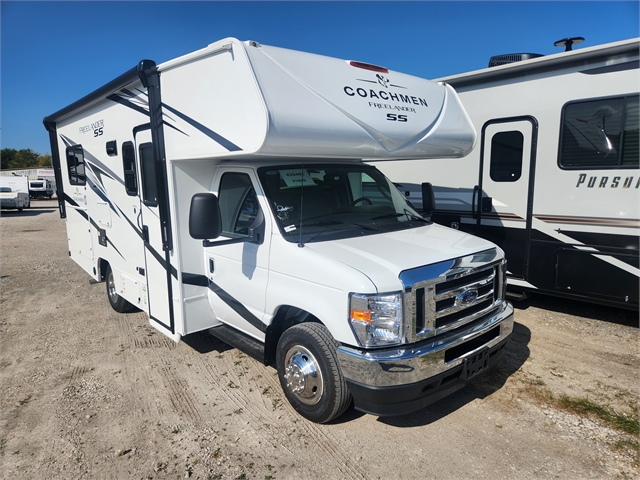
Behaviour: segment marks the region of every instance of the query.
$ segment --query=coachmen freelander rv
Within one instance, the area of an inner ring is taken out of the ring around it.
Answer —
[[[340,415],[352,401],[360,411],[381,415],[410,413],[463,386],[466,381],[498,362],[513,330],[513,308],[504,298],[506,264],[501,250],[485,240],[434,224],[417,213],[398,190],[375,167],[362,163],[363,158],[459,157],[471,151],[476,133],[452,88],[371,65],[227,39],[161,65],[146,60],[100,89],[43,120],[51,140],[61,216],[66,218],[70,256],[96,280],[104,280],[110,305],[122,312],[136,307],[148,313],[151,325],[176,341],[190,333],[206,330],[267,364],[275,364],[285,395],[297,411],[315,422],[326,422]]]
[[[532,59],[439,79],[455,88],[481,138],[471,153],[465,158],[403,162],[374,162],[390,179],[401,184],[400,188],[414,205],[420,206],[420,182],[431,182],[436,199],[433,221],[476,234],[498,244],[507,253],[509,288],[518,291],[534,291],[638,310],[639,284],[639,115],[639,39],[620,42]]]

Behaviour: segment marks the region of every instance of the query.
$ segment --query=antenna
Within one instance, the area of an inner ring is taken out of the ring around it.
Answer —
[[[569,38],[565,38],[554,42],[554,46],[558,47],[563,46],[565,46],[565,52],[572,51],[572,47],[574,44],[578,44],[583,42],[586,40],[582,37],[571,37]]]

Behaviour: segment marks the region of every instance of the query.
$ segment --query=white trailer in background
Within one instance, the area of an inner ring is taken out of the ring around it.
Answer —
[[[396,183],[414,205],[420,206],[421,182],[430,182],[435,192],[436,205],[432,219],[436,222],[478,235],[499,245],[507,255],[509,288],[518,291],[533,291],[638,310],[639,286],[639,186],[639,39],[614,43],[525,60],[439,79],[455,88],[480,137],[473,151],[465,158],[398,162],[374,161],[375,165]],[[517,60],[520,55],[512,55],[511,61]]]
[[[148,313],[151,325],[176,341],[191,333],[206,330],[268,364],[275,364],[287,398],[302,416],[323,423],[341,414],[353,400],[357,409],[380,415],[408,413],[445,396],[499,360],[513,329],[513,308],[504,298],[504,262],[502,251],[483,239],[436,225],[419,215],[389,181],[362,158],[458,157],[471,151],[476,135],[452,88],[378,67],[226,38],[193,53],[159,65],[147,60],[91,94],[43,120],[50,135],[61,216],[66,219],[71,257],[96,280],[105,280],[110,303],[118,312],[138,307]]]
[[[30,207],[30,202],[28,182],[28,178],[25,176],[7,176],[0,176],[0,208],[7,209],[16,209],[19,211]]]

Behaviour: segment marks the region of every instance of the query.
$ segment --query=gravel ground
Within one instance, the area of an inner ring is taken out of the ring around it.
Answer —
[[[298,416],[286,402],[274,371],[205,334],[191,335],[177,345],[149,326],[145,313],[118,314],[109,307],[104,284],[89,283],[89,276],[68,258],[65,224],[59,217],[55,201],[42,200],[23,212],[3,211],[0,220],[0,478],[99,478],[298,479],[305,478],[364,479],[640,478],[638,435],[613,427],[611,417],[637,428],[639,385],[638,313],[539,296],[516,304],[516,327],[502,363],[466,388],[424,410],[405,416],[380,418],[351,410],[329,425],[315,425]]]

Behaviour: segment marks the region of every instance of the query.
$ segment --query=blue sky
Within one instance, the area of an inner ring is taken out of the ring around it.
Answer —
[[[372,63],[425,78],[433,78],[484,68],[492,55],[508,53],[532,53],[551,54],[561,52],[552,42],[565,37],[582,36],[587,40],[575,49],[639,37],[639,3],[635,1],[610,2],[580,1],[561,2],[523,1],[375,2],[365,1],[343,2],[173,2],[167,1],[59,2],[1,1],[1,148],[30,148],[42,154],[50,152],[48,135],[42,124],[42,119],[103,85],[133,67],[142,59],[150,59],[160,63],[203,47],[219,39],[230,36],[277,46]]]

